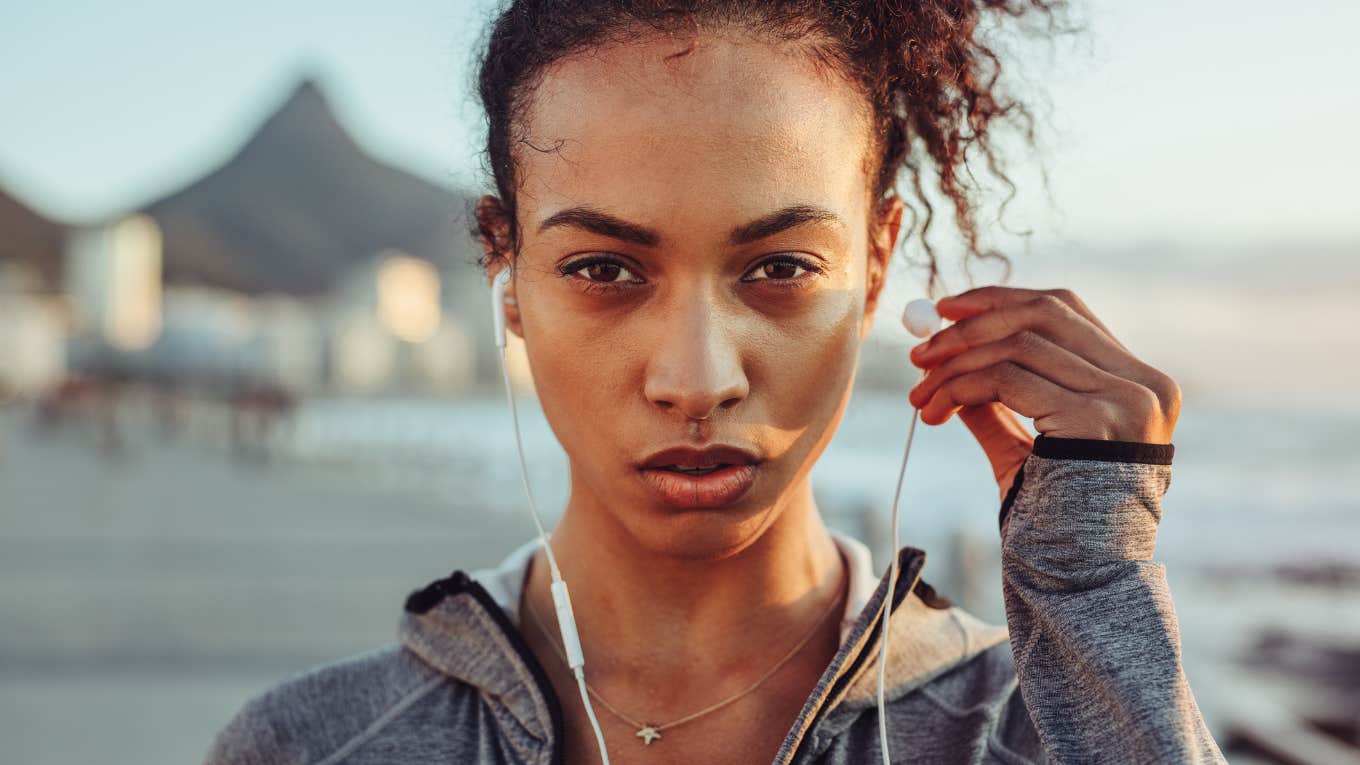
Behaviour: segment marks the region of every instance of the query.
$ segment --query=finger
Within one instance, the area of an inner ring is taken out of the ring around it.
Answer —
[[[1031,330],[1022,330],[1004,338],[969,349],[948,358],[932,369],[909,393],[909,399],[916,407],[928,402],[936,390],[955,376],[981,370],[1004,361],[1010,361],[1073,391],[1084,393],[1094,393],[1115,388],[1129,382],[1095,366],[1085,359]]]
[[[939,331],[926,343],[913,347],[910,355],[913,362],[922,367],[932,367],[951,356],[1024,330],[1039,334],[1113,375],[1148,384],[1155,380],[1157,373],[1062,301],[1050,295],[1042,295],[1028,303],[1008,304],[961,320]]]
[[[1064,288],[1037,289],[997,286],[986,286],[968,290],[957,295],[946,297],[937,302],[937,309],[943,318],[957,320],[1006,305],[1028,302],[1048,294],[1060,300],[1107,335],[1118,344],[1122,345],[1113,334],[1072,290]]]
[[[996,401],[987,404],[961,407],[958,413],[960,418],[981,442],[999,442],[1010,441],[1015,443],[1017,449],[1027,454],[1033,445],[1034,437],[1030,430],[1012,410]]]
[[[930,424],[941,424],[962,406],[975,406],[998,401],[1028,418],[1048,417],[1063,410],[1073,411],[1084,407],[1087,398],[1081,394],[1067,389],[1012,362],[1001,362],[985,369],[967,373],[952,378],[939,388],[921,410],[921,420]]]
[[[1000,481],[1002,475],[1011,471],[1033,450],[1034,437],[1012,410],[997,402],[991,402],[982,405],[961,407],[957,414],[982,447],[992,467],[994,476]]]
[[[1072,290],[1064,288],[1049,289],[1045,291],[1066,303],[1075,311],[1086,319],[1103,332],[1112,340],[1122,348],[1125,347],[1114,334]]]

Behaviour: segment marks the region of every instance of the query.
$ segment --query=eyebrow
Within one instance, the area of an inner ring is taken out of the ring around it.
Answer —
[[[562,210],[546,218],[538,227],[539,234],[553,227],[574,227],[603,236],[647,247],[656,247],[661,241],[660,233],[589,206],[577,206]],[[800,204],[785,207],[735,228],[729,233],[729,244],[736,245],[747,244],[808,223],[832,223],[844,228],[846,223],[832,211],[814,205]]]

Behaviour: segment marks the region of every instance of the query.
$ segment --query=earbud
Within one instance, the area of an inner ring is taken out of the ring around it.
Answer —
[[[536,507],[528,476],[515,401],[506,362],[506,325],[504,313],[505,293],[511,279],[510,267],[503,267],[493,279],[491,289],[493,325],[507,401],[512,417],[512,424],[521,477],[531,515],[547,558],[551,581],[550,589],[557,615],[568,666],[576,679],[580,696],[594,733],[603,765],[610,765],[607,747],[585,683],[584,666],[585,660],[566,585]]]
[[[504,349],[507,343],[504,310],[504,295],[511,279],[511,272],[509,267],[503,267],[495,276],[491,289],[493,320],[496,345],[500,349]]]
[[[942,321],[933,301],[923,298],[910,301],[906,306],[902,319],[903,326],[913,335],[919,338],[928,338],[940,329]]]
[[[880,744],[883,765],[890,765],[888,726],[885,691],[887,656],[890,634],[889,630],[892,600],[895,594],[898,576],[899,528],[899,504],[906,467],[920,411],[913,407],[912,416],[893,500],[891,521],[892,549],[890,558],[887,590],[881,606],[882,612],[880,644],[879,648],[877,701]],[[933,301],[922,298],[910,301],[906,306],[902,318],[903,326],[913,335],[919,338],[927,338],[938,332],[942,325],[942,320]]]

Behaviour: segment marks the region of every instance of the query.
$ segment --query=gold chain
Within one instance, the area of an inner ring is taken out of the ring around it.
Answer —
[[[661,731],[696,719],[730,704],[752,692],[772,676],[799,652],[816,633],[818,628],[833,611],[840,600],[840,596],[832,598],[827,610],[820,615],[811,628],[790,651],[749,687],[719,702],[668,723],[654,725],[636,720],[622,713],[586,683],[587,691],[619,719],[639,729],[636,735],[648,745],[655,739],[659,739]],[[533,619],[548,640],[549,644],[564,664],[568,663],[563,650],[538,614],[527,596],[525,602]]]

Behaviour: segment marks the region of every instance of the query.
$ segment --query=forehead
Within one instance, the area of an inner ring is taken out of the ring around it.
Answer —
[[[868,196],[865,160],[868,137],[866,99],[837,75],[817,69],[805,47],[767,43],[705,32],[687,55],[666,58],[688,47],[690,40],[656,35],[634,43],[608,45],[558,61],[544,73],[521,119],[525,141],[515,145],[521,219],[531,224],[568,205],[591,204],[650,224],[692,215],[693,222],[721,220],[723,225],[747,213],[762,214],[793,201],[821,204],[846,215],[862,214]]]

